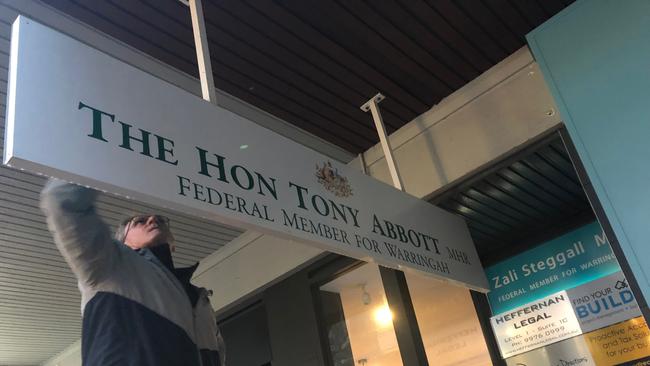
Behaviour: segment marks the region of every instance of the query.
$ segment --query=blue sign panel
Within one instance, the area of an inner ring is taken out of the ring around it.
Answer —
[[[490,291],[488,297],[493,314],[498,314],[557,292],[575,287],[618,271],[620,267],[602,230],[598,223],[594,222],[511,258],[487,268],[486,272],[490,285]]]
[[[527,36],[528,43],[538,63],[591,183],[641,290],[646,299],[650,299],[650,273],[648,262],[650,255],[648,215],[650,208],[648,156],[650,156],[650,105],[647,92],[650,88],[650,41],[650,0],[585,0],[575,2],[537,28]]]

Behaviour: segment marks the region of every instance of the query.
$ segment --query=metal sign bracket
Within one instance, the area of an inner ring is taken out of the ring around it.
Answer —
[[[403,191],[403,183],[393,155],[393,152],[378,105],[386,97],[380,93],[378,93],[361,106],[360,109],[365,112],[371,112],[384,154],[386,159],[393,183],[396,188]]]

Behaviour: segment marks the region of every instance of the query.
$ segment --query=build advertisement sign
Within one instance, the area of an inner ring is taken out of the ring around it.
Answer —
[[[616,365],[642,361],[650,355],[650,331],[643,319],[638,305],[598,223],[592,223],[487,269],[490,284],[496,291],[490,292],[489,297],[494,315],[491,322],[502,356],[509,365]],[[496,309],[505,310],[497,314]],[[520,306],[523,301],[532,300]]]
[[[573,309],[579,321],[581,330],[585,333],[636,317],[641,315],[639,307],[632,293],[622,272],[618,272],[589,283],[566,291],[568,296],[571,300]]]
[[[432,205],[382,183],[267,129],[73,39],[21,16],[13,25],[11,47],[4,160],[7,165],[63,179],[244,228],[248,228],[315,245],[322,249],[396,268],[414,270],[458,283],[477,290],[486,291],[487,281],[464,220]]]

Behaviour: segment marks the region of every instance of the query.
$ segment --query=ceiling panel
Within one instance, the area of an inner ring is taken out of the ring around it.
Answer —
[[[38,364],[60,352],[80,337],[81,322],[80,311],[80,298],[75,279],[54,244],[38,205],[38,196],[45,178],[0,166],[0,325],[0,364]],[[241,230],[152,206],[108,195],[103,194],[99,197],[97,207],[101,216],[113,229],[122,218],[133,213],[159,212],[171,217],[171,225],[177,240],[177,249],[173,256],[177,266],[188,266],[207,256],[241,234]],[[11,343],[15,338],[23,341]]]
[[[38,364],[61,351],[79,338],[81,329],[80,298],[74,277],[53,243],[38,205],[38,196],[45,178],[0,166],[0,325],[0,364]],[[175,263],[180,266],[188,266],[207,256],[241,234],[241,230],[152,206],[104,194],[99,197],[97,207],[102,218],[113,228],[124,217],[136,212],[159,212],[171,217],[171,224],[177,240],[177,249],[174,255]],[[22,342],[11,342],[19,338]]]
[[[491,172],[484,173],[433,199],[432,203],[464,217],[467,222],[483,264],[487,265],[540,243],[582,224],[595,220],[595,217],[565,149],[559,137],[554,137],[520,154],[513,160]]]

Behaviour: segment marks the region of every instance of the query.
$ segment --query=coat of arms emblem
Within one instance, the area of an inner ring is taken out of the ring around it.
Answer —
[[[321,167],[316,163],[316,176],[319,183],[327,190],[331,192],[338,197],[348,197],[353,195],[351,186],[347,178],[338,173],[338,169],[333,168],[332,164],[328,161]]]

